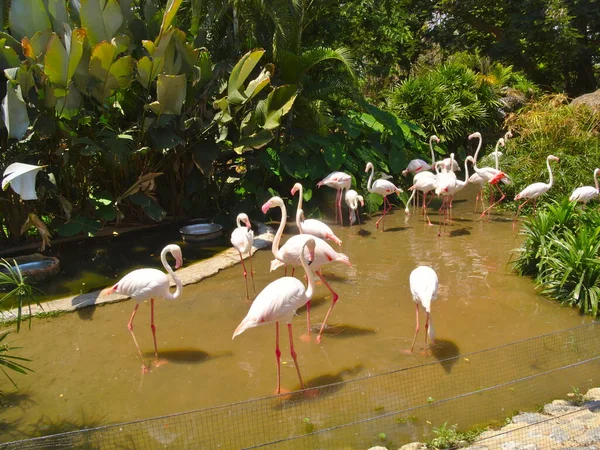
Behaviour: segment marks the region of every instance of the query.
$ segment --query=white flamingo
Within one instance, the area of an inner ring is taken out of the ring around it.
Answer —
[[[283,200],[279,197],[273,197],[262,206],[262,210],[265,214],[270,208],[279,207],[282,215],[279,227],[273,240],[272,251],[276,259],[271,262],[271,271],[272,271],[283,265],[296,266],[300,266],[301,262],[300,257],[303,245],[308,235],[296,235],[287,240],[285,244],[280,248],[279,245],[285,227],[287,211]],[[321,269],[323,265],[334,261],[338,261],[351,266],[349,258],[344,254],[336,252],[327,242],[317,237],[313,237],[316,243],[315,252],[315,258],[311,264],[312,268],[332,294],[332,303],[327,313],[317,338],[317,343],[321,342],[324,329],[328,318],[333,308],[339,297],[326,280],[323,275]],[[310,301],[307,304],[307,322],[308,332],[310,335]]]
[[[349,208],[349,219],[351,227],[357,220],[360,227],[360,220],[358,210],[358,204],[359,202],[363,208],[364,206],[364,199],[362,195],[358,195],[357,191],[351,189],[346,192],[345,201]]]
[[[374,174],[374,167],[372,163],[368,162],[365,169],[365,172],[371,171],[367,184],[367,188],[369,192],[383,196],[384,206],[383,214],[376,222],[376,228],[379,228],[379,222],[384,220],[385,216],[392,208],[392,206],[387,198],[387,196],[393,193],[399,194],[404,191],[387,180],[379,179],[374,182],[372,181]],[[383,221],[382,226],[382,232],[386,229]],[[389,207],[389,210],[386,206],[386,202]]]
[[[546,159],[546,163],[549,174],[549,183],[537,182],[529,185],[515,196],[515,201],[525,199],[525,201],[519,205],[518,209],[513,221],[514,224],[522,207],[532,199],[534,202],[534,211],[537,199],[537,198],[547,192],[553,185],[554,180],[550,164],[551,159],[553,161],[560,162],[559,158],[553,155],[548,155]]]
[[[300,183],[296,183],[291,190],[291,195],[295,195],[299,191],[299,197],[297,210],[302,211],[302,214],[296,216],[298,226],[300,229],[300,225],[298,222],[302,221],[302,233],[312,235],[323,239],[330,240],[341,246],[342,242],[334,233],[330,227],[321,221],[314,219],[304,219],[304,216],[302,208],[303,198],[303,188]]]
[[[569,201],[575,201],[580,202],[586,204],[591,200],[596,197],[600,194],[599,184],[597,176],[600,171],[600,169],[596,168],[593,173],[595,185],[595,187],[590,186],[586,186],[580,187],[575,189],[569,198]]]
[[[406,169],[402,171],[402,175],[405,176],[410,173],[415,174],[428,171],[432,169],[435,163],[435,155],[433,147],[432,140],[439,144],[440,140],[436,135],[432,135],[429,139],[429,145],[431,153],[431,157],[432,161],[431,165],[424,161],[420,159],[414,159],[410,161]]]
[[[326,176],[324,179],[317,183],[317,187],[319,188],[323,185],[331,187],[337,190],[336,199],[336,223],[339,221],[341,225],[343,225],[342,210],[341,204],[343,191],[344,189],[348,190],[351,186],[351,176],[345,172],[335,171]]]
[[[438,290],[438,278],[436,272],[430,266],[419,266],[411,272],[409,279],[410,281],[410,288],[413,299],[416,305],[416,324],[415,333],[410,351],[413,351],[419,329],[419,304],[426,310],[425,335],[425,345],[427,351],[428,345],[428,337],[433,344],[434,338],[434,331],[432,321],[430,316],[431,312],[431,303],[437,298]]]
[[[301,281],[293,277],[282,277],[272,282],[261,291],[252,304],[247,314],[233,333],[232,340],[247,329],[275,322],[276,338],[277,383],[276,394],[281,393],[281,352],[279,346],[279,321],[287,322],[290,346],[290,352],[294,362],[302,390],[304,387],[293,342],[292,320],[296,310],[309,302],[314,292],[315,286],[315,278],[313,273],[310,269],[304,251],[308,251],[310,261],[314,258],[315,240],[311,236],[306,235],[300,254],[301,265],[305,270],[308,282],[306,289]]]
[[[104,290],[102,295],[108,295],[115,293],[126,295],[137,301],[133,312],[127,325],[137,349],[138,354],[142,364],[142,373],[147,373],[149,370],[145,363],[139,346],[133,332],[133,322],[140,303],[141,302],[150,299],[151,311],[151,328],[153,336],[154,348],[154,352],[157,364],[159,365],[156,335],[156,328],[154,322],[154,300],[160,298],[170,300],[178,298],[182,292],[183,286],[181,282],[167,261],[166,256],[169,252],[175,259],[175,269],[181,267],[183,259],[181,249],[178,245],[170,244],[163,248],[160,258],[163,266],[167,272],[174,280],[176,287],[174,292],[170,292],[170,284],[168,275],[161,271],[153,268],[144,268],[135,270],[124,276],[121,280],[111,287]]]
[[[249,292],[247,280],[247,271],[244,262],[243,255],[248,252],[250,264],[250,272],[254,293],[255,289],[252,264],[252,251],[254,235],[248,216],[244,213],[239,213],[236,219],[237,227],[234,229],[231,235],[230,241],[239,254],[241,263],[243,268],[243,274],[245,281],[245,287],[247,299],[249,302]]]

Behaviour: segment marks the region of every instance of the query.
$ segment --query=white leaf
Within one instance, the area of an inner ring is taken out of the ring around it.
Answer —
[[[4,178],[2,181],[2,189],[6,190],[9,184],[16,193],[24,200],[36,200],[37,196],[35,190],[35,179],[38,171],[47,166],[39,166],[26,164],[16,162],[7,167],[3,174]]]

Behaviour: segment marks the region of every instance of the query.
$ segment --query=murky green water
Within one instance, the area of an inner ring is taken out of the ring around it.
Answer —
[[[173,302],[159,301],[156,305],[156,321],[160,355],[169,362],[144,376],[126,325],[134,305],[132,301],[85,309],[55,318],[37,320],[12,338],[12,344],[23,347],[19,354],[33,360],[29,365],[36,373],[15,377],[20,389],[16,391],[2,378],[0,387],[6,393],[0,412],[2,441],[74,429],[152,417],[271,395],[275,388],[274,325],[251,329],[232,341],[232,332],[248,311],[239,264],[197,284],[185,286],[183,296]],[[431,357],[407,353],[415,328],[414,308],[408,284],[409,274],[419,263],[433,266],[440,280],[439,296],[431,311],[438,339],[453,343],[453,354],[462,354],[589,322],[589,318],[537,295],[530,280],[509,273],[510,250],[517,248],[521,239],[511,227],[510,218],[494,217],[484,222],[472,213],[475,191],[468,190],[464,195],[468,200],[454,202],[454,221],[439,238],[437,226],[428,227],[418,213],[408,216],[397,208],[386,220],[387,232],[376,232],[373,220],[363,225],[363,229],[333,226],[335,232],[343,241],[342,251],[349,256],[354,266],[330,265],[323,270],[341,297],[330,318],[331,327],[320,346],[298,339],[305,331],[305,313],[301,310],[294,324],[295,342],[302,373],[306,380],[346,380],[435,360]],[[152,358],[152,337],[149,325],[149,305],[142,304],[135,321],[135,334],[149,362]],[[268,273],[271,252],[259,251],[253,259],[258,290],[283,273]],[[282,388],[296,390],[298,382],[288,350],[286,333],[282,333]],[[321,323],[330,301],[328,290],[319,284],[313,303],[312,316],[315,324]],[[423,350],[424,336],[421,331],[415,350]],[[432,212],[433,223],[440,217]]]

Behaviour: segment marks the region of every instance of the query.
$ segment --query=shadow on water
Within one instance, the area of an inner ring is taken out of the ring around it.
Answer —
[[[458,360],[456,357],[460,354],[460,350],[456,343],[452,341],[443,339],[436,339],[435,344],[432,348],[432,354],[440,363],[445,372],[449,374],[454,366]]]
[[[297,404],[302,402],[316,400],[332,395],[340,390],[344,387],[345,376],[355,375],[361,372],[364,368],[361,363],[349,368],[345,368],[338,372],[333,374],[324,374],[305,381],[305,389],[300,391],[300,385],[292,392],[276,397],[276,403],[273,409],[281,409],[293,407]]]
[[[338,325],[326,326],[326,327],[323,333],[325,335],[337,338],[349,338],[358,336],[371,335],[376,333],[376,329],[343,324]],[[321,324],[315,324],[311,326],[317,334],[320,329]]]
[[[371,236],[372,234],[371,232],[363,228],[362,228],[358,231],[357,235],[364,237]]]
[[[324,296],[322,297],[313,297],[310,302],[311,306],[311,311],[318,308],[327,303],[328,305],[330,302],[330,300],[328,296]],[[305,312],[306,310],[306,304],[305,304],[297,310],[298,314],[300,312]]]
[[[452,237],[462,236],[466,235],[470,235],[472,233],[466,228],[461,228],[454,230],[450,231],[449,236]]]
[[[177,364],[198,364],[203,363],[211,359],[214,359],[222,357],[229,357],[233,356],[233,352],[223,352],[215,354],[210,354],[202,350],[190,348],[184,348],[182,349],[170,349],[165,350],[159,349],[159,358],[168,360],[170,362]],[[154,352],[147,352],[144,356],[149,357],[154,357]]]
[[[384,229],[384,232],[391,232],[406,231],[410,228],[408,227],[392,227]]]

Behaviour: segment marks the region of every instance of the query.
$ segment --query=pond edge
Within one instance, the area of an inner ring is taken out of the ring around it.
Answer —
[[[117,302],[126,300],[130,297],[121,294],[101,295],[102,289],[86,293],[73,295],[43,303],[41,306],[31,304],[31,308],[26,307],[22,308],[22,317],[26,317],[52,313],[71,312],[85,307]],[[240,263],[239,252],[232,247],[212,257],[178,269],[176,273],[183,285],[194,284],[214,275],[220,271]],[[274,238],[274,229],[260,222],[256,222],[258,235],[254,239],[252,255],[258,250],[267,248],[271,246]],[[16,320],[17,315],[17,308],[0,312],[0,322]],[[171,279],[171,287],[176,285]]]

